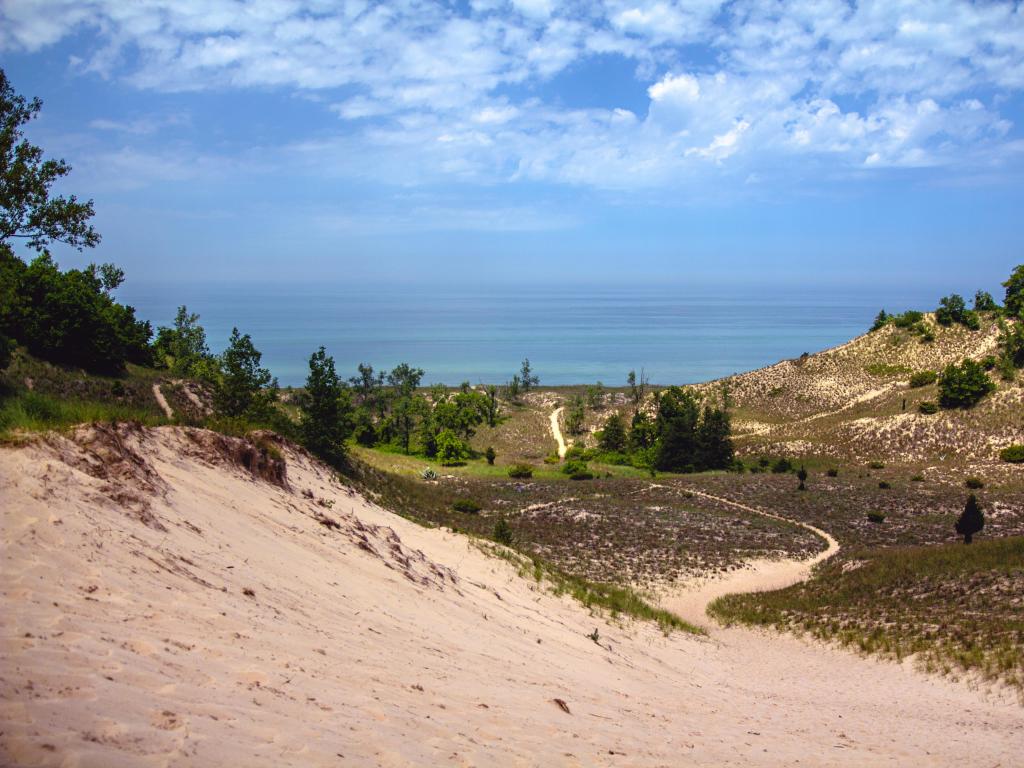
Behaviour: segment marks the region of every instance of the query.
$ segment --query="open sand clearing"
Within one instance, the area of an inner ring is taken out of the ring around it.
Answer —
[[[740,630],[714,631],[708,639],[677,633],[667,637],[648,624],[607,625],[567,598],[556,598],[458,535],[419,527],[350,493],[310,459],[283,446],[287,470],[269,454],[199,429],[86,428],[68,439],[0,451],[4,595],[0,673],[0,764],[61,766],[554,765],[678,766],[683,765],[1016,765],[1024,749],[1024,713],[1015,700],[791,638]]]

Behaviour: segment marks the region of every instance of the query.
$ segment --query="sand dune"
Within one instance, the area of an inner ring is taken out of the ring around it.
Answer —
[[[0,762],[6,765],[128,766],[487,765],[1013,765],[1024,747],[1024,713],[1014,699],[790,638],[741,630],[715,631],[706,639],[677,633],[666,637],[649,624],[607,624],[566,598],[557,598],[458,535],[419,527],[353,494],[309,458],[282,445],[286,468],[269,452],[196,429],[83,429],[76,437],[0,451],[3,609],[0,678]]]

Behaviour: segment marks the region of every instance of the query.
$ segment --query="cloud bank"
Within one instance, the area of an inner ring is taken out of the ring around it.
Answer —
[[[452,182],[495,184],[523,181],[626,190],[696,186],[711,179],[744,183],[825,176],[837,179],[929,168],[955,178],[1019,163],[1024,145],[1013,121],[1024,85],[1024,5],[1010,2],[842,2],[834,0],[647,2],[472,1],[463,6],[414,0],[384,3],[314,0],[7,0],[0,10],[0,50],[33,53],[70,40],[87,40],[69,61],[74,70],[156,92],[263,89],[292,92],[321,100],[335,127],[281,149],[295,157],[314,157],[335,173],[401,184]],[[622,104],[604,91],[600,63],[630,70],[637,98]],[[146,133],[150,124],[121,125],[100,122],[94,128]]]

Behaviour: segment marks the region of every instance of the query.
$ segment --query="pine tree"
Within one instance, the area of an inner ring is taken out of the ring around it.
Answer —
[[[958,534],[964,536],[964,544],[971,544],[974,535],[982,530],[984,526],[984,516],[974,494],[969,494],[964,510],[956,522],[955,529]]]
[[[305,384],[306,395],[301,404],[301,433],[306,447],[314,454],[332,463],[342,462],[345,457],[345,443],[352,431],[351,402],[347,388],[337,375],[333,358],[326,354],[325,349],[322,345],[309,359],[309,374]]]

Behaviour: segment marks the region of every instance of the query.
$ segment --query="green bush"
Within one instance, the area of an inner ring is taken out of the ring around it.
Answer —
[[[1001,450],[1000,457],[1003,461],[1011,463],[1024,463],[1024,444],[1013,444]]]
[[[912,388],[919,388],[934,383],[938,377],[937,371],[927,370],[923,370],[914,373],[910,378],[909,385]]]
[[[528,479],[533,477],[533,469],[531,466],[524,464],[516,464],[509,467],[507,471],[508,477],[515,479]]]
[[[827,476],[833,478],[838,477],[840,471],[836,468],[829,468],[826,472]]]
[[[922,414],[928,415],[937,413],[939,409],[938,405],[932,401],[923,401],[918,406],[918,411]]]
[[[771,466],[771,472],[778,474],[787,473],[793,471],[793,463],[787,458],[783,457],[776,460]]]
[[[885,481],[880,481],[878,484],[878,488],[884,490],[891,489],[891,485],[889,482]]]
[[[965,486],[970,489],[980,489],[984,487],[984,482],[980,478],[974,477],[969,477],[965,479]]]
[[[963,360],[960,365],[950,364],[944,370],[939,380],[939,403],[944,408],[970,408],[995,389],[995,384],[990,378],[981,364],[968,358]]]
[[[436,448],[437,458],[443,466],[450,466],[459,464],[469,457],[469,449],[465,442],[457,436],[452,429],[443,429],[436,437]]]
[[[569,476],[570,479],[575,481],[588,480],[593,479],[594,475],[589,469],[583,469],[572,472]]]
[[[886,466],[884,463],[876,460],[869,462],[868,467],[871,469],[882,469]]]
[[[496,457],[496,452],[494,448],[490,446],[488,446],[485,451],[485,458],[489,466],[494,464]]]
[[[884,522],[886,518],[886,514],[879,512],[867,512],[867,518],[870,523],[880,524]]]
[[[493,536],[494,540],[503,545],[510,546],[514,543],[515,538],[512,530],[504,516],[500,516],[495,524],[493,531]]]
[[[3,308],[5,333],[28,349],[31,354],[47,361],[79,367],[94,373],[113,375],[122,373],[127,363],[148,364],[151,358],[149,343],[152,333],[150,323],[136,320],[134,308],[116,302],[110,293],[123,282],[123,273],[111,265],[91,265],[81,270],[72,269],[62,272],[46,251],[26,266],[6,245],[0,245],[0,280],[10,289],[10,299],[5,299]]]
[[[469,514],[477,514],[481,509],[480,504],[471,499],[456,499],[452,504],[452,508],[457,512]]]
[[[924,316],[920,311],[909,310],[901,314],[892,316],[892,324],[898,328],[908,329],[923,320]]]
[[[425,480],[434,480],[438,479],[438,475],[436,471],[429,467],[428,467],[420,472],[420,477]]]
[[[586,462],[577,459],[573,459],[568,461],[562,466],[561,470],[563,474],[571,475],[578,472],[588,471]]]
[[[911,481],[916,482],[923,482],[925,479],[923,475],[921,474],[914,474],[910,479]]]

